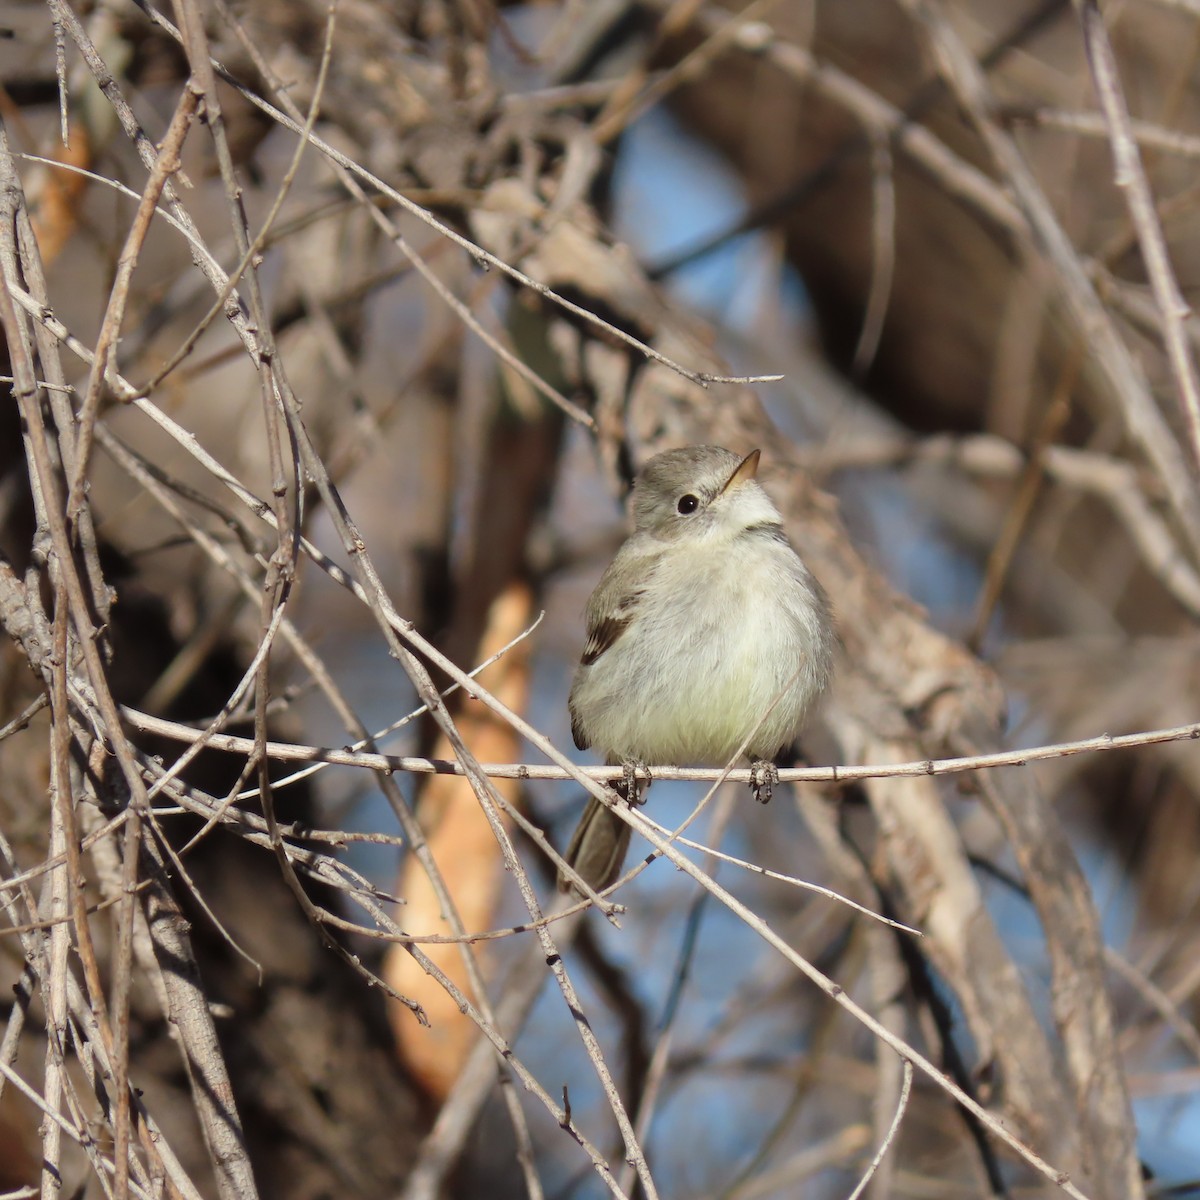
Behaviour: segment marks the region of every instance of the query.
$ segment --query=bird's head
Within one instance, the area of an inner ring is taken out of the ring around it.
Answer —
[[[756,479],[760,453],[757,449],[743,458],[718,446],[691,446],[662,453],[647,461],[633,489],[633,509],[636,531],[649,533],[662,540],[731,538],[753,527],[782,525],[780,514]]]

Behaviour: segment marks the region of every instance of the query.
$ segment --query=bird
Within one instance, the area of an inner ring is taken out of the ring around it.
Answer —
[[[778,775],[772,762],[797,736],[815,702],[831,682],[836,634],[827,594],[786,538],[781,514],[757,480],[760,450],[741,456],[721,446],[695,445],[661,452],[647,461],[631,489],[633,529],[602,576],[585,607],[586,642],[570,690],[568,705],[575,746],[602,752],[607,763],[625,766],[625,778],[613,786],[622,800],[638,801],[636,773],[662,765],[727,765],[743,752],[753,763],[755,796],[765,801]],[[595,797],[590,798],[563,858],[593,891],[603,891],[620,877],[631,828]],[[559,886],[564,891],[580,890],[560,868]]]

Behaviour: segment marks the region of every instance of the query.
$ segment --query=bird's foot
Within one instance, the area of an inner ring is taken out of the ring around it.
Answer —
[[[623,779],[614,785],[614,789],[631,805],[639,805],[644,802],[643,792],[648,789],[652,781],[651,772],[645,763],[639,760],[626,760],[622,762],[623,772]],[[642,773],[645,777],[644,788],[638,777]]]
[[[760,759],[753,762],[751,766],[751,775],[750,786],[753,791],[755,800],[761,804],[768,804],[772,798],[774,786],[779,783],[779,771],[777,766],[772,762]]]

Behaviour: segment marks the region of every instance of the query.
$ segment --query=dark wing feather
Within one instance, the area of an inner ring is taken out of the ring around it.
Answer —
[[[579,716],[575,709],[573,704],[569,704],[569,708],[571,719],[571,729],[573,740],[577,749],[582,750],[587,749],[589,745]]]
[[[581,658],[582,665],[589,666],[611,647],[632,621],[634,606],[633,601],[619,611],[606,616],[589,629],[588,636]]]

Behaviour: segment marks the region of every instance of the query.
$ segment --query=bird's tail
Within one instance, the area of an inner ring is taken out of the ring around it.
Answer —
[[[594,797],[590,797],[564,856],[566,860],[579,876],[595,891],[599,892],[608,887],[619,877],[630,840],[630,826]],[[578,891],[577,886],[560,872],[558,881],[559,889],[564,892]],[[623,783],[619,782],[614,787],[619,793],[623,792]]]

